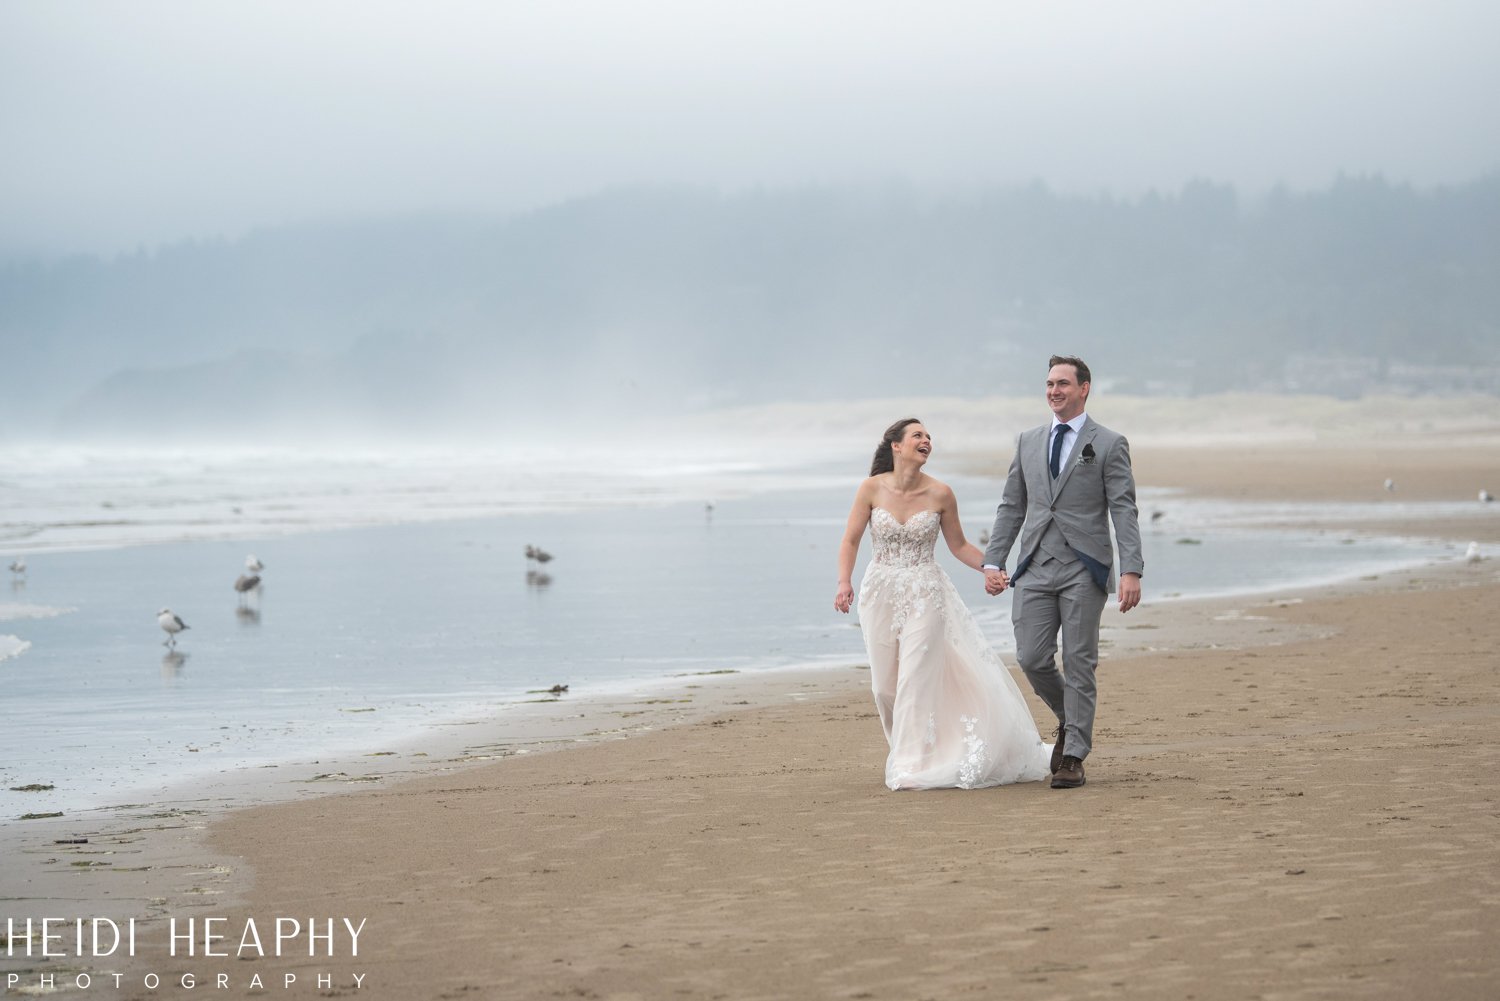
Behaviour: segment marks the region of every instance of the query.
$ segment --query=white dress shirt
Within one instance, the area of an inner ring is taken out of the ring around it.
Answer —
[[[1076,442],[1080,431],[1087,418],[1086,411],[1076,416],[1067,423],[1071,430],[1064,438],[1062,451],[1059,464],[1059,478],[1062,471],[1067,468],[1069,458]],[[1050,465],[1050,457],[1053,440],[1060,422],[1054,417],[1051,430],[1047,442],[1047,457]]]

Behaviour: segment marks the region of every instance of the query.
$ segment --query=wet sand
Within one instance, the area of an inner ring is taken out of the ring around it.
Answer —
[[[112,997],[197,997],[223,973],[240,995],[256,973],[283,996],[318,996],[317,977],[329,976],[328,994],[400,998],[933,998],[1022,996],[1044,998],[1491,998],[1500,990],[1500,965],[1489,946],[1500,930],[1498,658],[1500,561],[1491,559],[1369,579],[1336,589],[1221,602],[1158,602],[1122,618],[1110,609],[1096,744],[1085,789],[1054,792],[1043,783],[972,792],[890,793],[880,784],[884,745],[860,669],[761,683],[758,692],[697,715],[652,706],[667,727],[398,782],[386,778],[361,791],[235,811],[200,835],[188,823],[173,855],[177,871],[152,883],[154,922],[142,923],[143,950]],[[1366,500],[1369,470],[1347,457],[1316,463],[1305,449],[1268,446],[1215,467],[1194,450],[1136,449],[1141,481],[1232,496],[1270,481],[1311,499]],[[333,957],[294,956],[189,961],[160,954],[164,920],[225,915],[234,946],[247,919],[316,916],[365,922],[357,958],[340,937]],[[1393,478],[1455,490],[1475,472],[1500,469],[1500,448],[1482,442],[1443,463],[1418,442]],[[1499,514],[1453,527],[1493,541]],[[196,991],[171,983],[184,969],[197,973]],[[1395,526],[1416,535],[1440,529],[1407,521]],[[164,978],[160,991],[139,986],[148,971]]]

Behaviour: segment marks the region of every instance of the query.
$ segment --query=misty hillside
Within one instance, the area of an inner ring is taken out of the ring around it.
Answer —
[[[1273,194],[1245,205],[1232,189],[1199,182],[1171,195],[1129,200],[1060,197],[1039,186],[942,197],[898,187],[878,191],[784,190],[722,196],[689,189],[621,190],[511,218],[428,217],[302,226],[110,259],[11,262],[0,268],[0,337],[8,388],[0,430],[96,437],[158,433],[192,437],[313,436],[357,431],[419,436],[461,426],[482,432],[512,418],[567,422],[612,413],[671,413],[750,402],[906,394],[987,394],[1034,390],[1052,350],[1079,351],[1092,361],[1097,379],[1130,391],[1184,393],[1228,388],[1358,390],[1361,383],[1424,366],[1500,366],[1500,174],[1459,187],[1423,192],[1373,179],[1343,179],[1325,192]]]

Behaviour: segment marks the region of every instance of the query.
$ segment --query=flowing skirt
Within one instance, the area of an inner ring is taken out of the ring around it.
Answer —
[[[872,688],[889,749],[884,778],[889,789],[976,788],[1047,778],[1052,746],[1043,742],[1020,689],[992,648],[946,574],[934,561],[909,568],[871,564],[861,585],[858,612],[870,660]]]

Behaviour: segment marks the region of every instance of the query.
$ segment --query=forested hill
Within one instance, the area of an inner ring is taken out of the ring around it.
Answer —
[[[627,410],[665,413],[771,400],[942,393],[972,395],[1035,390],[1052,350],[1084,353],[1101,382],[1134,392],[1204,392],[1226,388],[1359,390],[1417,366],[1483,370],[1500,365],[1500,173],[1457,187],[1420,191],[1374,178],[1346,178],[1317,193],[1273,192],[1249,201],[1211,182],[1135,199],[1060,196],[1041,187],[938,194],[912,188],[771,190],[725,195],[683,188],[614,191],[515,217],[437,216],[308,225],[118,257],[9,262],[0,267],[0,338],[8,393],[0,425],[15,434],[57,431],[86,437],[145,434],[235,438],[395,430],[420,436],[532,414],[557,419]]]

